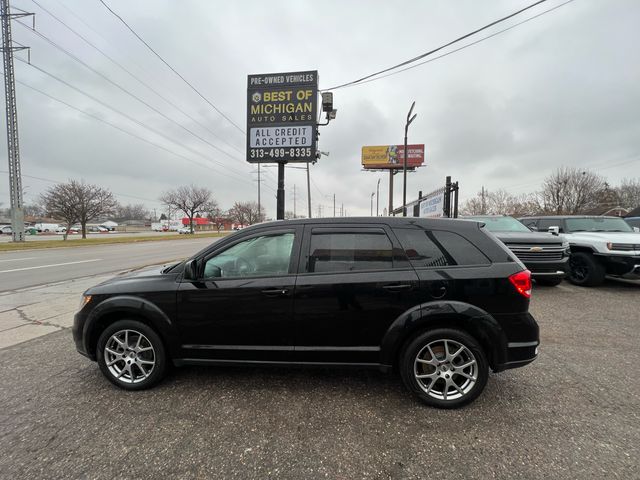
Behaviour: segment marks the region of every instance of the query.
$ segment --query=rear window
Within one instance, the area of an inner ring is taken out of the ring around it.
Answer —
[[[436,230],[432,231],[409,229],[397,229],[395,232],[404,249],[405,253],[414,267],[429,268],[447,266],[487,265],[491,262],[478,248],[465,238],[454,232]]]

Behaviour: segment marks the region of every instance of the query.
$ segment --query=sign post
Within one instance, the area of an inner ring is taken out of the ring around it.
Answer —
[[[308,163],[315,160],[317,147],[317,119],[318,75],[317,71],[248,75],[247,127],[247,162],[252,163],[278,163],[277,219],[284,219],[285,198],[284,193],[284,164],[294,162]]]

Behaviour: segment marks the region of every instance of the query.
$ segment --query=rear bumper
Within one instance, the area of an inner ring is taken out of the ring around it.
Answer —
[[[504,361],[494,366],[493,370],[497,372],[508,369],[522,367],[534,361],[538,355],[538,349],[540,344],[539,337],[539,327],[533,316],[529,312],[524,313],[496,315],[494,317],[500,324],[505,334],[507,340]]]

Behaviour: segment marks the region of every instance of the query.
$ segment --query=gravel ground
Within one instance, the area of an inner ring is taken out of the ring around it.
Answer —
[[[529,479],[640,478],[640,381],[636,373],[640,360],[640,285],[609,282],[599,289],[581,289],[565,283],[555,288],[537,288],[531,310],[541,325],[541,357],[528,367],[492,375],[483,395],[472,405],[457,411],[439,411],[420,405],[406,392],[397,376],[362,370],[235,368],[180,368],[154,390],[132,393],[121,391],[103,379],[95,364],[76,353],[68,329],[0,350],[0,478],[364,478]]]

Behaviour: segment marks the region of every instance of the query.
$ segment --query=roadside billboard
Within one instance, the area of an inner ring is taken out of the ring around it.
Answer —
[[[404,158],[404,145],[386,145],[382,146],[366,146],[362,147],[361,161],[364,169],[402,169]],[[413,144],[408,146],[407,168],[414,168],[422,166],[424,162],[425,153],[425,148],[424,144]]]
[[[438,217],[444,217],[444,193],[440,191],[431,196],[426,198],[420,202],[419,215],[421,217],[429,217],[433,218]]]
[[[307,162],[315,160],[317,135],[316,135],[318,71],[248,75],[247,128],[247,161],[252,163]]]

